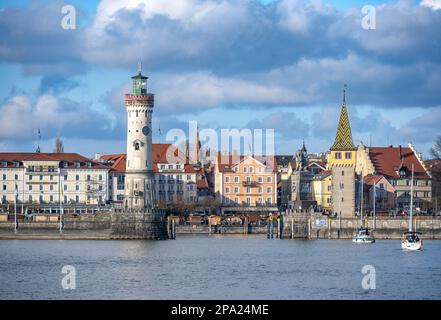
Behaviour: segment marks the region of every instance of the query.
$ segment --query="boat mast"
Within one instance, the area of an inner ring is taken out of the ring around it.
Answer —
[[[410,208],[409,223],[409,232],[412,232],[413,226],[412,216],[413,214],[413,194],[414,176],[414,164],[412,164],[412,168],[411,183],[411,192]]]
[[[363,185],[364,184],[363,177],[363,171],[361,174],[361,203],[360,207],[361,215],[360,214],[361,218],[361,228],[363,228],[363,190],[364,192]]]

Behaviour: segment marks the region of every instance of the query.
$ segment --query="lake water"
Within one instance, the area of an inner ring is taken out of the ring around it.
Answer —
[[[9,240],[0,241],[0,299],[231,299],[441,299],[441,241],[425,241],[423,252],[405,252],[400,249],[400,241],[379,241],[372,245],[356,245],[347,240],[268,240],[263,236],[249,236],[180,236],[178,240],[158,241],[78,241],[56,240],[51,241]],[[76,270],[76,290],[63,290],[61,283],[64,276],[61,272],[63,265],[73,265]],[[362,288],[362,268],[366,265],[373,265],[376,271],[376,290],[366,290]]]

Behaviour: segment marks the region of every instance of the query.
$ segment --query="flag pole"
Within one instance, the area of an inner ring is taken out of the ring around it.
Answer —
[[[17,233],[17,201],[18,193],[17,184],[15,184],[14,201],[14,233]]]
[[[59,231],[61,235],[62,233],[62,203],[61,194],[62,190],[61,179],[61,168],[60,166],[59,179]]]

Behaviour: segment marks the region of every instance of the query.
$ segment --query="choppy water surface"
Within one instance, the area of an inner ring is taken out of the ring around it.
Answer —
[[[345,240],[268,240],[263,236],[182,236],[174,241],[53,241],[9,240],[0,241],[0,299],[219,299],[441,299],[441,241],[425,241],[425,249],[420,252],[405,252],[401,250],[399,241],[380,241],[372,245],[357,245]],[[363,276],[361,270],[364,265],[373,265],[376,269],[376,290],[363,290],[361,283]],[[64,265],[73,265],[76,270],[76,290],[63,290],[61,283],[63,276],[61,270]]]

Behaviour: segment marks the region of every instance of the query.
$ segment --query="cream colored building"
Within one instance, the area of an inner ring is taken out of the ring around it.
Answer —
[[[108,199],[108,179],[109,168],[78,154],[72,153],[0,153],[0,200],[3,208],[15,203],[36,206],[57,207],[60,202],[66,205],[95,205],[105,204]]]

